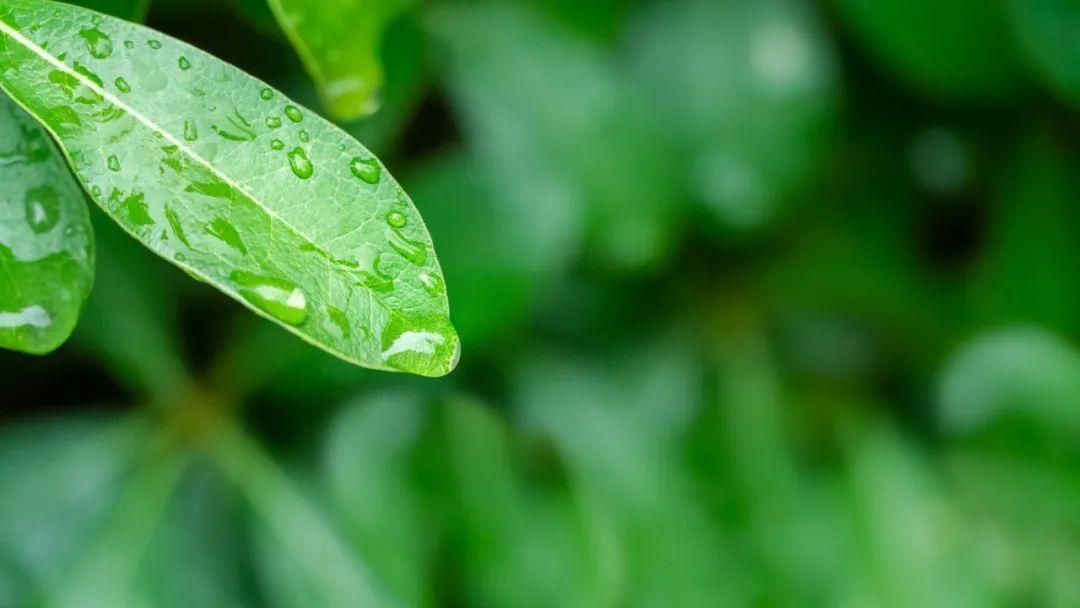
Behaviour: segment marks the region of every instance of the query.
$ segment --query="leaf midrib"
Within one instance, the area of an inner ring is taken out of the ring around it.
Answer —
[[[273,219],[282,224],[324,255],[332,267],[347,269],[344,265],[334,264],[334,256],[322,247],[313,239],[266,206],[258,199],[222,172],[211,163],[186,145],[166,129],[130,106],[109,91],[68,66],[4,21],[0,19],[0,30],[42,59],[73,77],[86,86],[126,112],[152,131],[162,133],[164,138],[249,200]],[[372,294],[372,298],[385,306],[379,299]]]

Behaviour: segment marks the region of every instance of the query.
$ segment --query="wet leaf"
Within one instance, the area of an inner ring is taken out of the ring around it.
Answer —
[[[94,264],[92,233],[83,195],[45,130],[5,95],[0,94],[0,278],[0,347],[38,354],[53,350],[67,339],[74,327],[93,280]]]
[[[306,340],[360,366],[437,376],[449,372],[456,364],[459,342],[449,319],[444,282],[426,228],[410,200],[377,159],[344,132],[251,77],[197,49],[143,27],[73,7],[39,0],[4,0],[0,2],[0,42],[8,51],[0,60],[0,86],[21,102],[56,135],[88,192],[112,218],[150,249]]]
[[[378,93],[383,81],[383,69],[379,52],[384,28],[401,7],[401,0],[270,0],[269,4],[282,28],[296,49],[319,89],[320,95],[331,116],[339,120],[351,120],[371,114],[378,109]]]

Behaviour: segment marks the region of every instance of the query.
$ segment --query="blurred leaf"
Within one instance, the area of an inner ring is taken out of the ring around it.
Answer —
[[[29,107],[56,134],[97,203],[146,246],[302,338],[358,365],[430,375],[447,374],[456,364],[459,344],[448,317],[443,279],[419,214],[380,163],[348,135],[310,112],[305,113],[259,81],[197,49],[135,25],[64,5],[34,0],[5,0],[0,26],[9,51],[0,64],[0,85]],[[49,96],[37,94],[37,85],[51,78],[59,83]],[[342,200],[362,210],[358,215],[338,212]],[[207,92],[204,80],[215,73],[215,86]],[[281,149],[279,154],[266,154],[264,146]]]
[[[373,113],[378,107],[378,92],[383,83],[383,69],[380,59],[380,46],[386,22],[402,9],[403,0],[269,0],[270,7],[318,86],[324,104],[336,120],[349,121]]]
[[[617,594],[634,606],[700,606],[744,603],[746,590],[731,555],[720,548],[726,546],[700,501],[670,435],[660,432],[648,412],[659,412],[665,407],[686,407],[674,399],[682,393],[677,383],[662,391],[638,392],[627,379],[651,373],[647,367],[629,364],[623,374],[563,357],[532,359],[520,374],[517,408],[530,426],[551,440],[569,470],[574,484],[583,492],[595,496],[615,525],[625,563],[624,588]],[[696,401],[700,396],[684,395]]]
[[[175,306],[176,291],[167,279],[172,271],[99,213],[94,213],[97,247],[98,271],[94,289],[84,312],[84,318],[76,335],[76,340],[105,360],[113,371],[117,380],[127,385],[143,397],[149,397],[158,403],[175,399],[187,389],[190,381],[181,356]]]
[[[961,523],[941,492],[940,481],[922,458],[890,428],[882,425],[852,432],[849,442],[849,478],[854,520],[857,527],[857,575],[850,579],[854,595],[847,600],[855,604],[886,605],[909,608],[983,606],[992,604],[969,565],[967,540],[956,530]]]
[[[1080,5],[1073,0],[1007,0],[1005,3],[1020,45],[1027,54],[1036,71],[1070,103],[1075,106],[1080,105]]]
[[[882,0],[875,2],[856,0],[833,0],[833,5],[859,42],[893,73],[927,96],[945,101],[962,103],[1001,102],[1014,98],[1022,92],[1026,77],[1022,61],[1008,29],[1002,3],[977,0]]]
[[[1015,153],[1015,167],[1009,172],[1006,185],[992,213],[991,225],[982,272],[972,298],[976,312],[992,323],[1027,322],[1069,332],[1080,329],[1080,286],[1075,279],[1080,273],[1080,248],[1075,237],[1080,231],[1080,210],[1075,203],[1080,197],[1080,183],[1077,179],[1077,165],[1066,150],[1046,133],[1033,133],[1023,138]]]
[[[308,496],[300,490],[256,443],[241,430],[227,426],[217,430],[211,449],[216,464],[246,498],[258,519],[257,534],[254,547],[267,597],[283,608],[294,606],[377,606],[389,603],[383,591],[377,588],[370,574]]]
[[[408,12],[389,22],[382,47],[382,58],[386,79],[380,95],[378,112],[361,121],[347,125],[346,130],[366,147],[384,157],[397,150],[400,141],[401,137],[431,84],[430,61],[428,54],[428,39],[412,12]]]
[[[132,605],[135,591],[135,576],[149,542],[161,521],[187,460],[186,455],[157,440],[142,446],[139,452],[139,461],[98,536],[89,545],[62,582],[49,590],[50,600],[48,604],[59,607],[86,608],[124,606]]]
[[[410,478],[410,458],[426,418],[426,404],[421,395],[411,392],[395,391],[372,394],[356,400],[344,408],[333,423],[323,449],[323,473],[335,510],[352,545],[387,588],[407,606],[420,606],[432,604],[427,599],[426,577],[434,549],[434,536],[430,520]]]
[[[688,155],[680,159],[681,173],[713,216],[727,228],[750,230],[769,224],[792,198],[804,193],[813,183],[824,160],[839,95],[834,52],[812,7],[801,0],[769,0],[749,3],[736,0],[679,0],[650,4],[636,15],[631,32],[631,55],[637,72],[656,104],[652,119],[678,134]]]
[[[246,556],[242,535],[241,506],[235,491],[218,472],[209,468],[208,463],[200,460],[188,467],[156,532],[148,544],[138,571],[134,595],[146,606],[183,608],[188,606],[221,607],[249,605],[250,595],[244,580],[244,560]]]
[[[446,79],[457,110],[461,113],[468,137],[484,167],[494,175],[497,196],[509,199],[523,215],[521,224],[550,235],[543,253],[562,259],[573,252],[579,209],[583,209],[592,256],[600,265],[625,270],[638,270],[662,264],[673,248],[679,208],[679,184],[673,180],[679,160],[671,151],[667,136],[653,118],[642,94],[617,68],[612,55],[533,11],[488,2],[482,5],[445,7],[433,13],[431,24],[436,36],[446,46]]]
[[[120,420],[84,416],[50,420],[38,420],[5,427],[0,433],[0,512],[0,579],[14,581],[5,593],[0,583],[0,603],[7,605],[30,605],[44,594],[56,591],[79,554],[92,543],[99,527],[122,492],[124,480],[135,461],[148,430],[142,420],[131,418]]]
[[[970,433],[986,429],[996,423],[1023,420],[1035,422],[1045,433],[1060,434],[1071,445],[1080,432],[1080,352],[1057,336],[1040,328],[1017,326],[988,331],[973,338],[957,352],[943,371],[939,388],[940,419],[947,430],[959,433]]]
[[[444,409],[443,426],[454,507],[451,534],[455,549],[463,556],[463,585],[469,605],[518,606],[615,605],[619,590],[612,585],[619,579],[612,561],[618,561],[617,549],[610,546],[609,522],[601,516],[590,518],[562,492],[529,486],[513,450],[513,439],[505,425],[486,408],[466,397],[450,398]]]
[[[151,2],[151,0],[71,0],[69,3],[107,14],[130,21],[139,22],[144,21]]]
[[[64,161],[44,130],[24,111],[0,92],[0,228],[0,264],[4,277],[0,294],[0,347],[42,355],[56,348],[66,340],[74,328],[84,301],[89,293],[94,274],[94,257],[92,232],[83,195],[72,178]]]

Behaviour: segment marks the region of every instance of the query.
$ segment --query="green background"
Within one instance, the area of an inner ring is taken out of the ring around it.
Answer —
[[[380,47],[385,81],[378,113],[343,126],[391,168],[426,220],[442,266],[463,356],[452,375],[434,380],[354,368],[304,343],[151,255],[92,209],[98,261],[94,289],[72,341],[45,359],[0,351],[0,606],[148,606],[1080,606],[1080,194],[1080,12],[1067,0],[834,0],[416,1],[392,13]],[[268,8],[258,1],[153,1],[146,22],[248,71],[316,110],[319,96]]]

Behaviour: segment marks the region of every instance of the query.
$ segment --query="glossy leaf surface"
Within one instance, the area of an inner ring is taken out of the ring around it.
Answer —
[[[358,365],[438,376],[455,366],[459,342],[449,319],[443,279],[426,228],[407,196],[370,152],[338,128],[292,102],[263,83],[197,49],[143,27],[70,6],[41,0],[2,0],[0,14],[0,85],[41,120],[56,136],[90,195],[112,218],[150,249],[310,342]]]
[[[351,120],[373,113],[378,107],[377,94],[383,82],[383,70],[379,54],[379,48],[386,21],[398,10],[401,0],[269,0],[269,5],[318,86],[324,104],[332,116],[340,120]]]
[[[33,119],[5,96],[0,93],[0,347],[40,354],[55,349],[71,334],[93,279],[93,256],[92,233],[83,195],[47,134]]]

